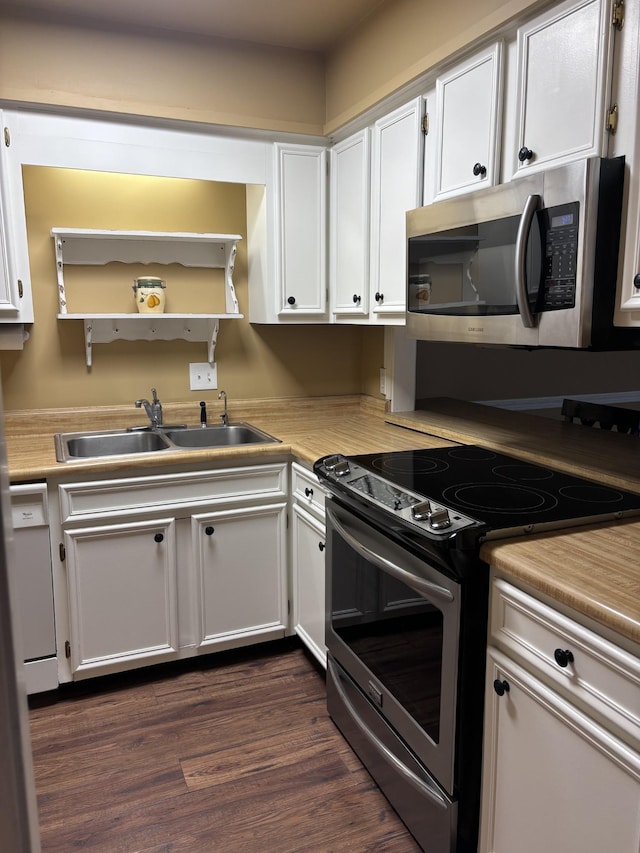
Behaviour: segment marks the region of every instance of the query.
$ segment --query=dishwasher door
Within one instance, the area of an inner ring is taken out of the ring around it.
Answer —
[[[8,553],[9,567],[17,589],[18,609],[18,626],[25,665],[25,677],[27,693],[36,693],[58,688],[55,627],[46,484],[11,485],[10,490],[14,542]]]

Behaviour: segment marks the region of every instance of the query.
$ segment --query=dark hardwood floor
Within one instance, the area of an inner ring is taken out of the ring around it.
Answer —
[[[29,706],[43,853],[85,850],[97,853],[161,853],[215,851],[222,853],[301,853],[385,851],[389,853],[416,853],[418,846],[338,732],[326,713],[324,676],[294,639],[166,667],[157,667],[63,687],[54,696],[33,697]]]

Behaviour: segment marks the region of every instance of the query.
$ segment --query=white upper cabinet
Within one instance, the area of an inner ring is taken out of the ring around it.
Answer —
[[[417,98],[377,121],[373,127],[372,160],[370,255],[370,292],[373,298],[370,309],[370,319],[375,324],[404,324],[406,305],[406,212],[422,204],[422,159],[423,137],[421,126],[423,111],[423,98]]]
[[[502,43],[496,43],[449,70],[437,78],[435,89],[435,110],[429,131],[434,139],[433,145],[429,145],[425,167],[425,203],[494,184],[498,181],[502,108]]]
[[[333,314],[366,317],[369,310],[369,238],[370,216],[370,171],[371,167],[370,146],[371,129],[366,128],[338,143],[330,151],[330,289]]]
[[[423,99],[418,98],[382,117],[374,124],[336,144],[331,152],[330,211],[330,263],[331,307],[333,318],[337,323],[356,323],[380,325],[403,325],[405,321],[406,232],[405,227],[405,212],[420,206],[422,193],[422,131]]]
[[[24,207],[21,193],[16,197],[16,188],[12,183],[12,173],[10,162],[12,155],[12,134],[5,115],[0,109],[0,126],[2,126],[3,139],[0,145],[0,324],[20,324],[33,322],[33,311],[26,239],[18,246],[16,238],[15,227],[11,229],[11,223],[24,222]]]
[[[317,321],[326,318],[326,149],[318,146],[276,144],[276,280],[280,283],[278,311],[280,316],[295,319],[301,314]]]
[[[516,150],[507,153],[504,180],[508,179],[512,174],[559,165],[578,158],[606,154],[606,113],[608,109],[612,31],[608,0],[572,0],[555,6],[520,28],[517,35],[517,61]]]

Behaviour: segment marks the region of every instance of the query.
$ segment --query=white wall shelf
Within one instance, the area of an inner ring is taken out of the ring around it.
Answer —
[[[124,231],[52,228],[51,233],[55,243],[59,311],[58,320],[82,320],[84,324],[86,364],[89,368],[92,363],[92,347],[94,343],[108,343],[118,340],[170,340],[207,341],[209,363],[214,361],[220,319],[241,319],[244,315],[240,313],[233,281],[233,273],[238,241],[243,238],[239,235],[181,232]],[[95,266],[107,264],[114,261],[125,263],[162,264],[178,263],[186,267],[224,269],[225,312],[217,314],[68,313],[64,274],[65,265]]]

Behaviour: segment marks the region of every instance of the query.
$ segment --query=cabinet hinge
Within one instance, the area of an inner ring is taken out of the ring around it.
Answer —
[[[421,128],[424,135],[428,135],[429,131],[429,114],[427,113],[426,112],[422,119]]]
[[[289,599],[287,602],[287,610],[289,616],[291,612],[291,603]]]
[[[18,292],[19,298],[23,298],[23,284],[22,280],[18,279]]]
[[[624,11],[624,0],[618,0],[613,5],[611,23],[617,30],[623,29],[625,16]]]
[[[10,132],[8,127],[4,127],[4,142],[6,147],[10,147],[11,141]]]
[[[66,551],[65,547],[63,543],[59,543],[59,556],[61,561],[64,562],[66,559]]]
[[[65,656],[68,660],[70,658],[71,654],[70,642],[68,640],[66,641],[65,642]]]
[[[618,122],[618,107],[615,103],[609,110],[607,114],[605,130],[612,135],[616,133]]]

